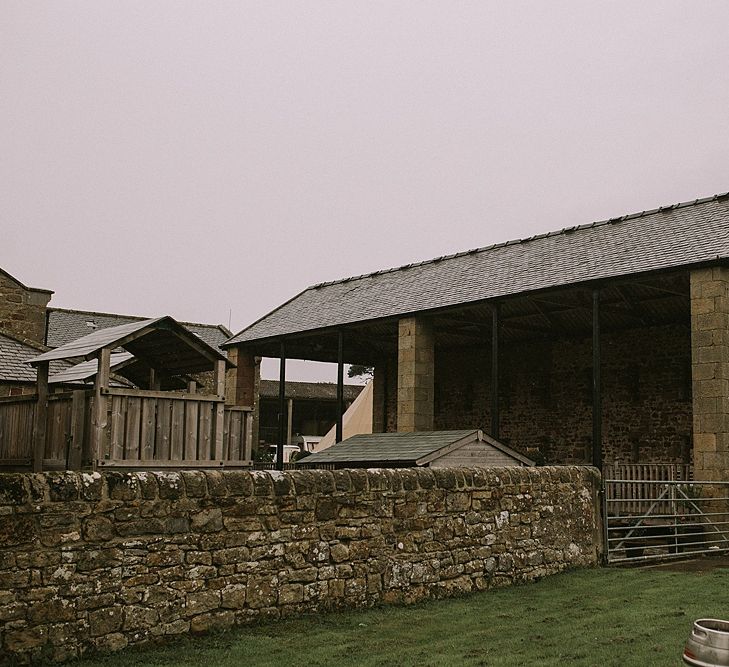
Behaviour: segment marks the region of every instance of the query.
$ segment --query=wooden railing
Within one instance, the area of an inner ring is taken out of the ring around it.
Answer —
[[[85,390],[48,395],[43,468],[120,467],[217,467],[251,465],[253,408],[238,406],[225,406],[220,396],[120,389],[113,388],[104,392],[103,400],[106,404],[106,413],[98,428],[98,449],[94,448],[92,430],[96,428],[93,391]],[[37,395],[0,399],[0,467],[22,467],[31,465],[34,455],[34,438]]]
[[[658,463],[636,464],[624,464],[616,463],[603,465],[603,479],[607,481],[606,487],[607,499],[620,501],[612,505],[621,514],[636,514],[646,512],[659,497],[665,489],[662,485],[655,483],[663,481],[688,481],[692,479],[692,468],[691,464]]]

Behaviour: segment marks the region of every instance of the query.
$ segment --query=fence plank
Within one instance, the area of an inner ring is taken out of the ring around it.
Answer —
[[[141,420],[141,398],[128,397],[127,402],[127,409],[125,423],[125,433],[124,454],[123,458],[132,461],[139,459]]]
[[[104,451],[104,459],[124,458],[125,419],[125,415],[127,404],[127,397],[113,396],[111,399],[111,433]]]
[[[140,445],[141,449],[140,458],[142,460],[148,461],[154,458],[156,415],[157,398],[143,397],[141,405],[141,422]]]
[[[248,461],[252,460],[253,427],[253,411],[245,413],[245,443],[244,460]]]
[[[85,422],[86,400],[84,390],[73,391],[71,414],[71,441],[68,454],[68,470],[80,470],[82,466],[83,443]]]
[[[196,460],[198,457],[197,445],[198,447],[198,427],[199,403],[191,401],[187,401],[184,405],[185,419],[185,427],[184,460]]]
[[[230,434],[229,441],[229,451],[228,458],[232,460],[242,460],[244,456],[244,447],[242,441],[242,423],[246,413],[236,412],[230,412],[230,421],[229,430]]]
[[[155,438],[155,460],[169,460],[170,456],[171,411],[172,407],[172,402],[168,399],[159,399],[157,406],[157,420]]]
[[[174,461],[183,460],[184,446],[184,402],[172,399],[172,420],[170,440],[170,459]]]
[[[212,404],[201,404],[199,411],[198,447],[198,455],[200,459],[212,459],[211,442],[211,424]]]

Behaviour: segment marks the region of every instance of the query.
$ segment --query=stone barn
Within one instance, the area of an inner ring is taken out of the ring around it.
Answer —
[[[225,344],[237,366],[234,391],[246,393],[253,387],[256,355],[338,362],[340,386],[344,362],[375,366],[373,424],[377,433],[482,428],[491,436],[541,463],[627,462],[694,463],[696,479],[725,479],[729,470],[729,198],[728,194],[663,207],[399,267],[312,286],[233,337]]]

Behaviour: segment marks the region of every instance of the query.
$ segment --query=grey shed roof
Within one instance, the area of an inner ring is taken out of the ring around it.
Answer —
[[[149,319],[145,317],[86,311],[55,308],[49,308],[47,312],[47,325],[46,342],[49,347],[58,347],[82,337],[97,330],[142,321]],[[210,346],[219,347],[233,334],[223,325],[212,325],[197,323],[179,322],[187,329],[195,334]]]
[[[320,452],[311,455],[301,460],[302,464],[318,464],[382,462],[417,463],[443,449],[448,448],[460,442],[469,442],[476,439],[483,440],[523,462],[533,465],[533,462],[476,429],[402,433],[382,433],[355,435]]]
[[[82,359],[89,360],[103,348],[114,349],[121,346],[136,356],[146,360],[158,362],[158,366],[173,373],[184,372],[195,372],[212,369],[213,360],[225,360],[227,365],[232,365],[218,348],[209,346],[169,316],[164,316],[99,330],[29,360],[31,364],[36,365],[41,362],[59,359],[76,360]]]
[[[59,383],[86,382],[96,375],[98,367],[98,360],[92,359],[72,366],[50,376],[48,382],[52,384]],[[112,354],[110,357],[110,364],[111,372],[114,372],[120,365],[134,359],[133,355],[126,352]]]
[[[369,320],[403,315],[588,281],[713,262],[729,258],[729,193],[620,217],[473,250],[414,264],[310,287],[228,340],[227,345],[271,338]]]
[[[41,352],[41,348],[31,346],[3,332],[0,332],[0,381],[24,383],[32,383],[36,381],[36,370],[28,365],[27,360]],[[57,373],[70,366],[67,362],[60,361],[51,364],[51,372]]]

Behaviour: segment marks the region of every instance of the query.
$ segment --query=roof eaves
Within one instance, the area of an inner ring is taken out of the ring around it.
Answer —
[[[248,326],[236,333],[236,334],[220,345],[220,347],[224,349],[234,344],[236,338],[244,333],[256,325],[298,298],[303,294],[311,289],[315,287],[308,287],[295,295],[268,313],[262,316]]]

